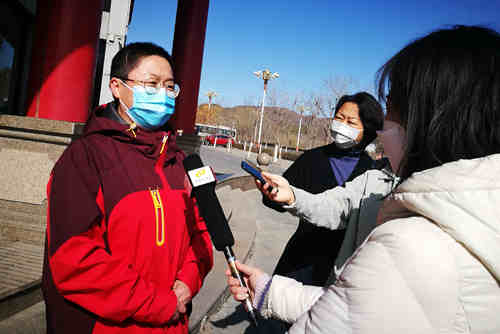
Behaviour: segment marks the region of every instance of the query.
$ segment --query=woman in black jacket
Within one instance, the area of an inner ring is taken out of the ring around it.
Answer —
[[[365,92],[360,92],[353,95],[345,95],[340,98],[336,106],[334,119],[331,128],[332,136],[334,140],[331,144],[312,149],[301,155],[283,174],[290,184],[311,193],[316,194],[343,184],[362,174],[369,169],[375,168],[374,162],[363,149],[376,138],[376,131],[382,130],[384,116],[381,106],[373,96]],[[288,242],[284,251],[275,269],[275,274],[291,277],[305,284],[322,286],[327,280],[344,237],[345,230],[333,231],[300,221],[297,229]],[[266,206],[282,211],[280,206],[264,198],[264,202]]]

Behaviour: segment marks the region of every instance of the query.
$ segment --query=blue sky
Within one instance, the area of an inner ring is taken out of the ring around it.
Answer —
[[[245,1],[211,0],[209,9],[200,90],[199,104],[207,101],[205,93],[211,89],[218,92],[215,102],[227,107],[238,105],[257,100],[262,96],[262,80],[254,76],[252,72],[266,68],[279,73],[281,77],[271,83],[269,87],[292,96],[302,93],[306,95],[324,90],[324,81],[331,77],[352,78],[357,89],[373,91],[375,74],[380,66],[409,42],[437,28],[455,24],[480,24],[500,31],[500,0],[445,0],[439,1],[421,0],[417,1],[393,0],[382,1],[374,0],[347,1],[319,0],[308,1],[262,0]],[[172,48],[177,2],[173,0],[136,0],[127,41],[151,41],[160,45],[170,52]]]

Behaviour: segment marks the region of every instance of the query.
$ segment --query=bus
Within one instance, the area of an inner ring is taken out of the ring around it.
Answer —
[[[237,132],[236,128],[226,127],[228,126],[216,125],[212,125],[196,123],[195,126],[195,133],[200,136],[203,137],[214,135],[225,135],[231,137],[235,141],[237,136]]]

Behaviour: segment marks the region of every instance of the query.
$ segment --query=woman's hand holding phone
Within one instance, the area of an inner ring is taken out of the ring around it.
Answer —
[[[293,191],[288,182],[285,178],[279,175],[265,172],[261,173],[263,179],[265,180],[265,184],[263,184],[258,180],[256,178],[256,184],[258,188],[265,196],[274,201],[280,203],[290,205],[295,202],[295,197]],[[268,189],[271,188],[271,191]]]

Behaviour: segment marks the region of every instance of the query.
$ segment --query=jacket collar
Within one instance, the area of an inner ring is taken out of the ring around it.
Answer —
[[[167,161],[176,157],[179,152],[181,152],[176,143],[176,136],[174,131],[170,127],[166,126],[161,129],[153,131],[147,131],[138,127],[132,130],[129,125],[121,119],[116,110],[114,103],[108,103],[108,104],[100,106],[93,111],[85,126],[83,136],[89,136],[95,134],[102,134],[121,142],[129,143],[132,147],[140,152],[147,157],[152,158],[158,158],[161,153],[165,153]]]

